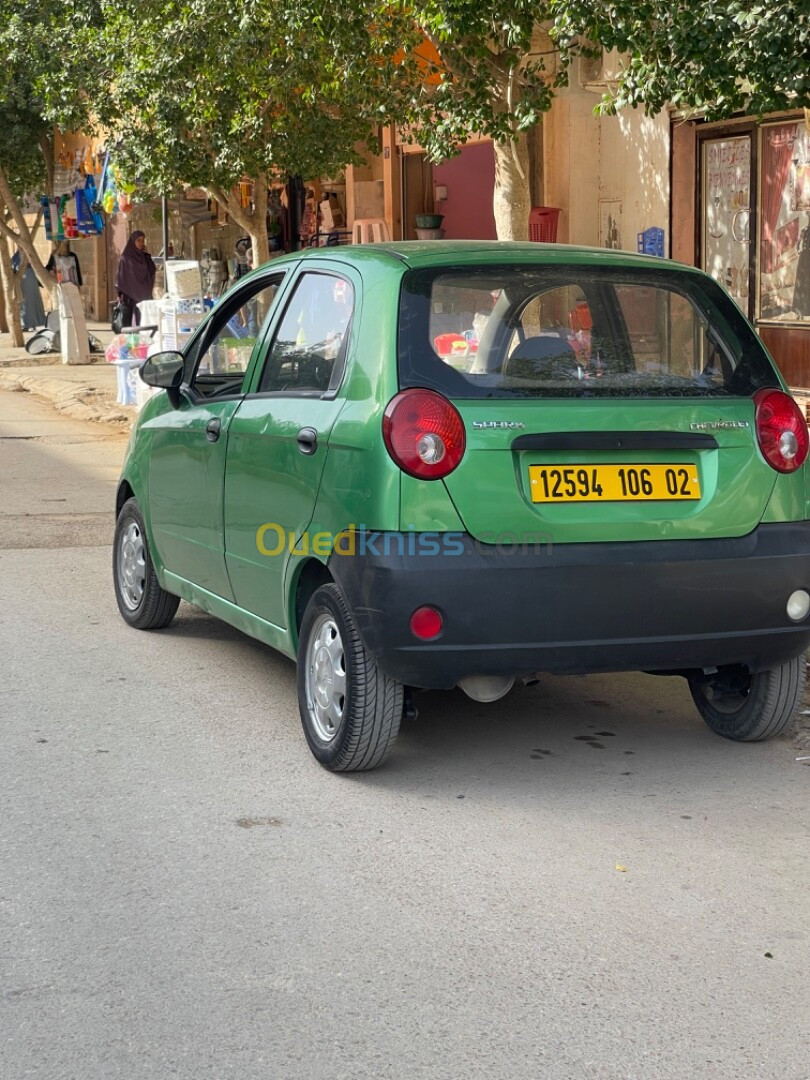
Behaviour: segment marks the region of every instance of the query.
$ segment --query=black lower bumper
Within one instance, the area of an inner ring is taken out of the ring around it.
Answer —
[[[372,544],[360,544],[355,555],[332,554],[329,566],[352,610],[364,643],[388,674],[409,685],[444,689],[473,674],[588,673],[625,670],[676,671],[741,664],[758,672],[796,657],[810,645],[810,617],[797,624],[786,615],[787,599],[796,588],[810,591],[810,521],[763,525],[738,539],[574,544],[510,550],[479,543],[460,533],[449,547],[414,543],[415,534],[377,533]],[[414,638],[409,625],[412,612],[423,604],[439,608],[445,624],[439,637],[427,643]]]

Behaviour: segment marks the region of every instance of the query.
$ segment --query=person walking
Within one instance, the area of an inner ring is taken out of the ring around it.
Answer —
[[[140,322],[140,313],[136,305],[142,301],[151,299],[156,272],[154,261],[146,249],[145,233],[136,229],[131,235],[122,253],[116,275],[116,288],[119,299],[129,311],[129,321],[125,320],[124,325],[138,326]]]

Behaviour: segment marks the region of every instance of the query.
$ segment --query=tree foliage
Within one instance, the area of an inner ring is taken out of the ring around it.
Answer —
[[[250,2],[237,6],[222,0],[143,0],[135,8],[101,0],[105,30],[95,43],[98,64],[106,71],[107,90],[96,102],[99,119],[114,135],[117,165],[129,179],[137,178],[146,190],[156,194],[174,190],[181,183],[203,186],[223,200],[233,216],[258,237],[264,232],[260,203],[251,222],[229,194],[242,178],[254,178],[265,188],[269,177],[330,175],[357,157],[356,147],[374,137],[379,119],[388,112],[395,81],[396,60],[404,31],[415,32],[403,19],[366,0],[342,8],[311,2]]]
[[[309,178],[341,170],[374,135],[379,123],[397,123],[437,161],[451,154],[473,133],[491,137],[495,143],[498,186],[507,220],[499,223],[501,235],[522,236],[528,191],[524,135],[550,107],[576,56],[614,47],[625,55],[624,69],[602,109],[642,106],[652,114],[670,104],[715,118],[741,111],[763,112],[810,105],[810,12],[806,0],[776,0],[768,4],[739,0],[487,0],[362,0],[338,6],[307,0],[140,0],[136,6],[113,0],[0,0],[0,46],[7,61],[0,75],[0,192],[18,200],[24,191],[46,187],[51,123],[75,131],[100,123],[116,147],[116,157],[126,179],[138,179],[145,195],[173,192],[182,184],[206,187],[224,200],[231,214],[252,233],[262,231],[264,210],[259,199],[251,221],[229,194],[240,179],[252,177],[262,189],[269,178],[297,174]],[[0,234],[22,234],[8,213],[0,222]]]
[[[67,101],[72,72],[78,76],[74,63],[76,55],[69,45],[61,48],[63,41],[71,42],[65,28],[85,23],[93,9],[93,0],[79,7],[75,0],[0,0],[0,54],[4,61],[0,69],[0,271],[2,277],[9,325],[16,343],[21,343],[18,299],[10,269],[10,253],[18,246],[44,287],[51,288],[53,283],[37,254],[34,244],[34,233],[23,213],[24,196],[51,192],[53,172],[53,127],[48,108],[48,94],[52,91]],[[80,126],[87,115],[86,100],[78,96],[70,107],[71,118]],[[60,42],[60,48],[54,48],[54,41]]]
[[[746,0],[610,0],[555,0],[549,5],[555,21],[554,36],[559,43],[571,42],[581,35],[627,54],[624,70],[605,106],[610,112],[625,106],[641,106],[653,114],[670,104],[685,110],[699,111],[711,119],[721,119],[737,112],[760,114],[810,105],[810,8],[806,0],[770,0],[767,4]]]
[[[432,80],[418,84],[413,64],[406,70],[409,89],[398,104],[430,155],[438,161],[472,133],[486,135],[498,142],[506,142],[535,125],[552,104],[555,90],[566,82],[566,70],[572,56],[583,49],[579,40],[553,41],[548,32],[553,27],[551,3],[528,0],[485,4],[477,0],[416,0],[407,9],[417,28],[433,45],[441,60],[425,66]]]
[[[624,53],[623,71],[598,107],[605,112],[640,106],[653,115],[670,105],[714,119],[745,111],[758,114],[810,105],[810,7],[806,0],[773,0],[768,4],[739,0],[560,0],[497,2],[474,0],[415,0],[407,6],[414,20],[442,56],[432,87],[413,88],[403,110],[415,135],[436,161],[469,130],[493,137],[496,155],[496,218],[501,236],[525,235],[526,181],[519,153],[522,135],[550,108],[555,92],[567,83],[571,64],[580,55],[597,55],[602,47]],[[506,186],[512,221],[498,221],[498,185]]]

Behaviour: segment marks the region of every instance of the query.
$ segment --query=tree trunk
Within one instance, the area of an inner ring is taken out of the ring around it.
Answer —
[[[267,229],[267,174],[260,174],[254,180],[254,209],[252,213],[247,211],[239,203],[238,197],[232,193],[212,186],[207,189],[210,197],[214,198],[225,207],[227,214],[250,236],[253,253],[253,266],[256,267],[269,261],[269,239]]]
[[[267,176],[261,173],[256,179],[254,187],[254,203],[253,226],[250,231],[253,254],[253,266],[257,267],[268,262],[270,258],[269,247],[269,238],[267,230]]]
[[[8,324],[6,316],[6,307],[4,290],[0,287],[0,333],[8,333]]]
[[[46,180],[45,194],[49,198],[53,197],[54,189],[54,175],[55,171],[54,160],[54,143],[52,133],[50,136],[43,133],[40,136],[39,145],[45,166]]]
[[[6,207],[15,227],[16,231],[0,220],[0,234],[8,239],[12,239],[26,256],[39,282],[49,293],[54,304],[56,300],[56,283],[46,270],[35,248],[31,232],[26,222],[23,214],[11,190],[4,170],[0,166],[0,210]]]
[[[14,346],[21,348],[24,344],[21,321],[20,302],[17,278],[12,269],[8,240],[4,237],[0,237],[0,274],[5,302],[9,332]]]
[[[529,158],[525,133],[520,133],[515,139],[506,143],[494,143],[495,165],[495,183],[493,199],[493,207],[498,240],[527,240],[530,205]]]

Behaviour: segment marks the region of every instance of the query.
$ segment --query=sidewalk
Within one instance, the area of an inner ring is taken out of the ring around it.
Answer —
[[[132,426],[136,415],[136,408],[117,404],[117,368],[105,361],[103,353],[93,354],[94,363],[87,365],[64,365],[58,353],[35,356],[28,355],[24,348],[14,348],[9,334],[0,334],[0,391],[29,392],[47,401],[58,411],[75,419]],[[114,336],[108,323],[87,322],[87,329],[106,346]]]

